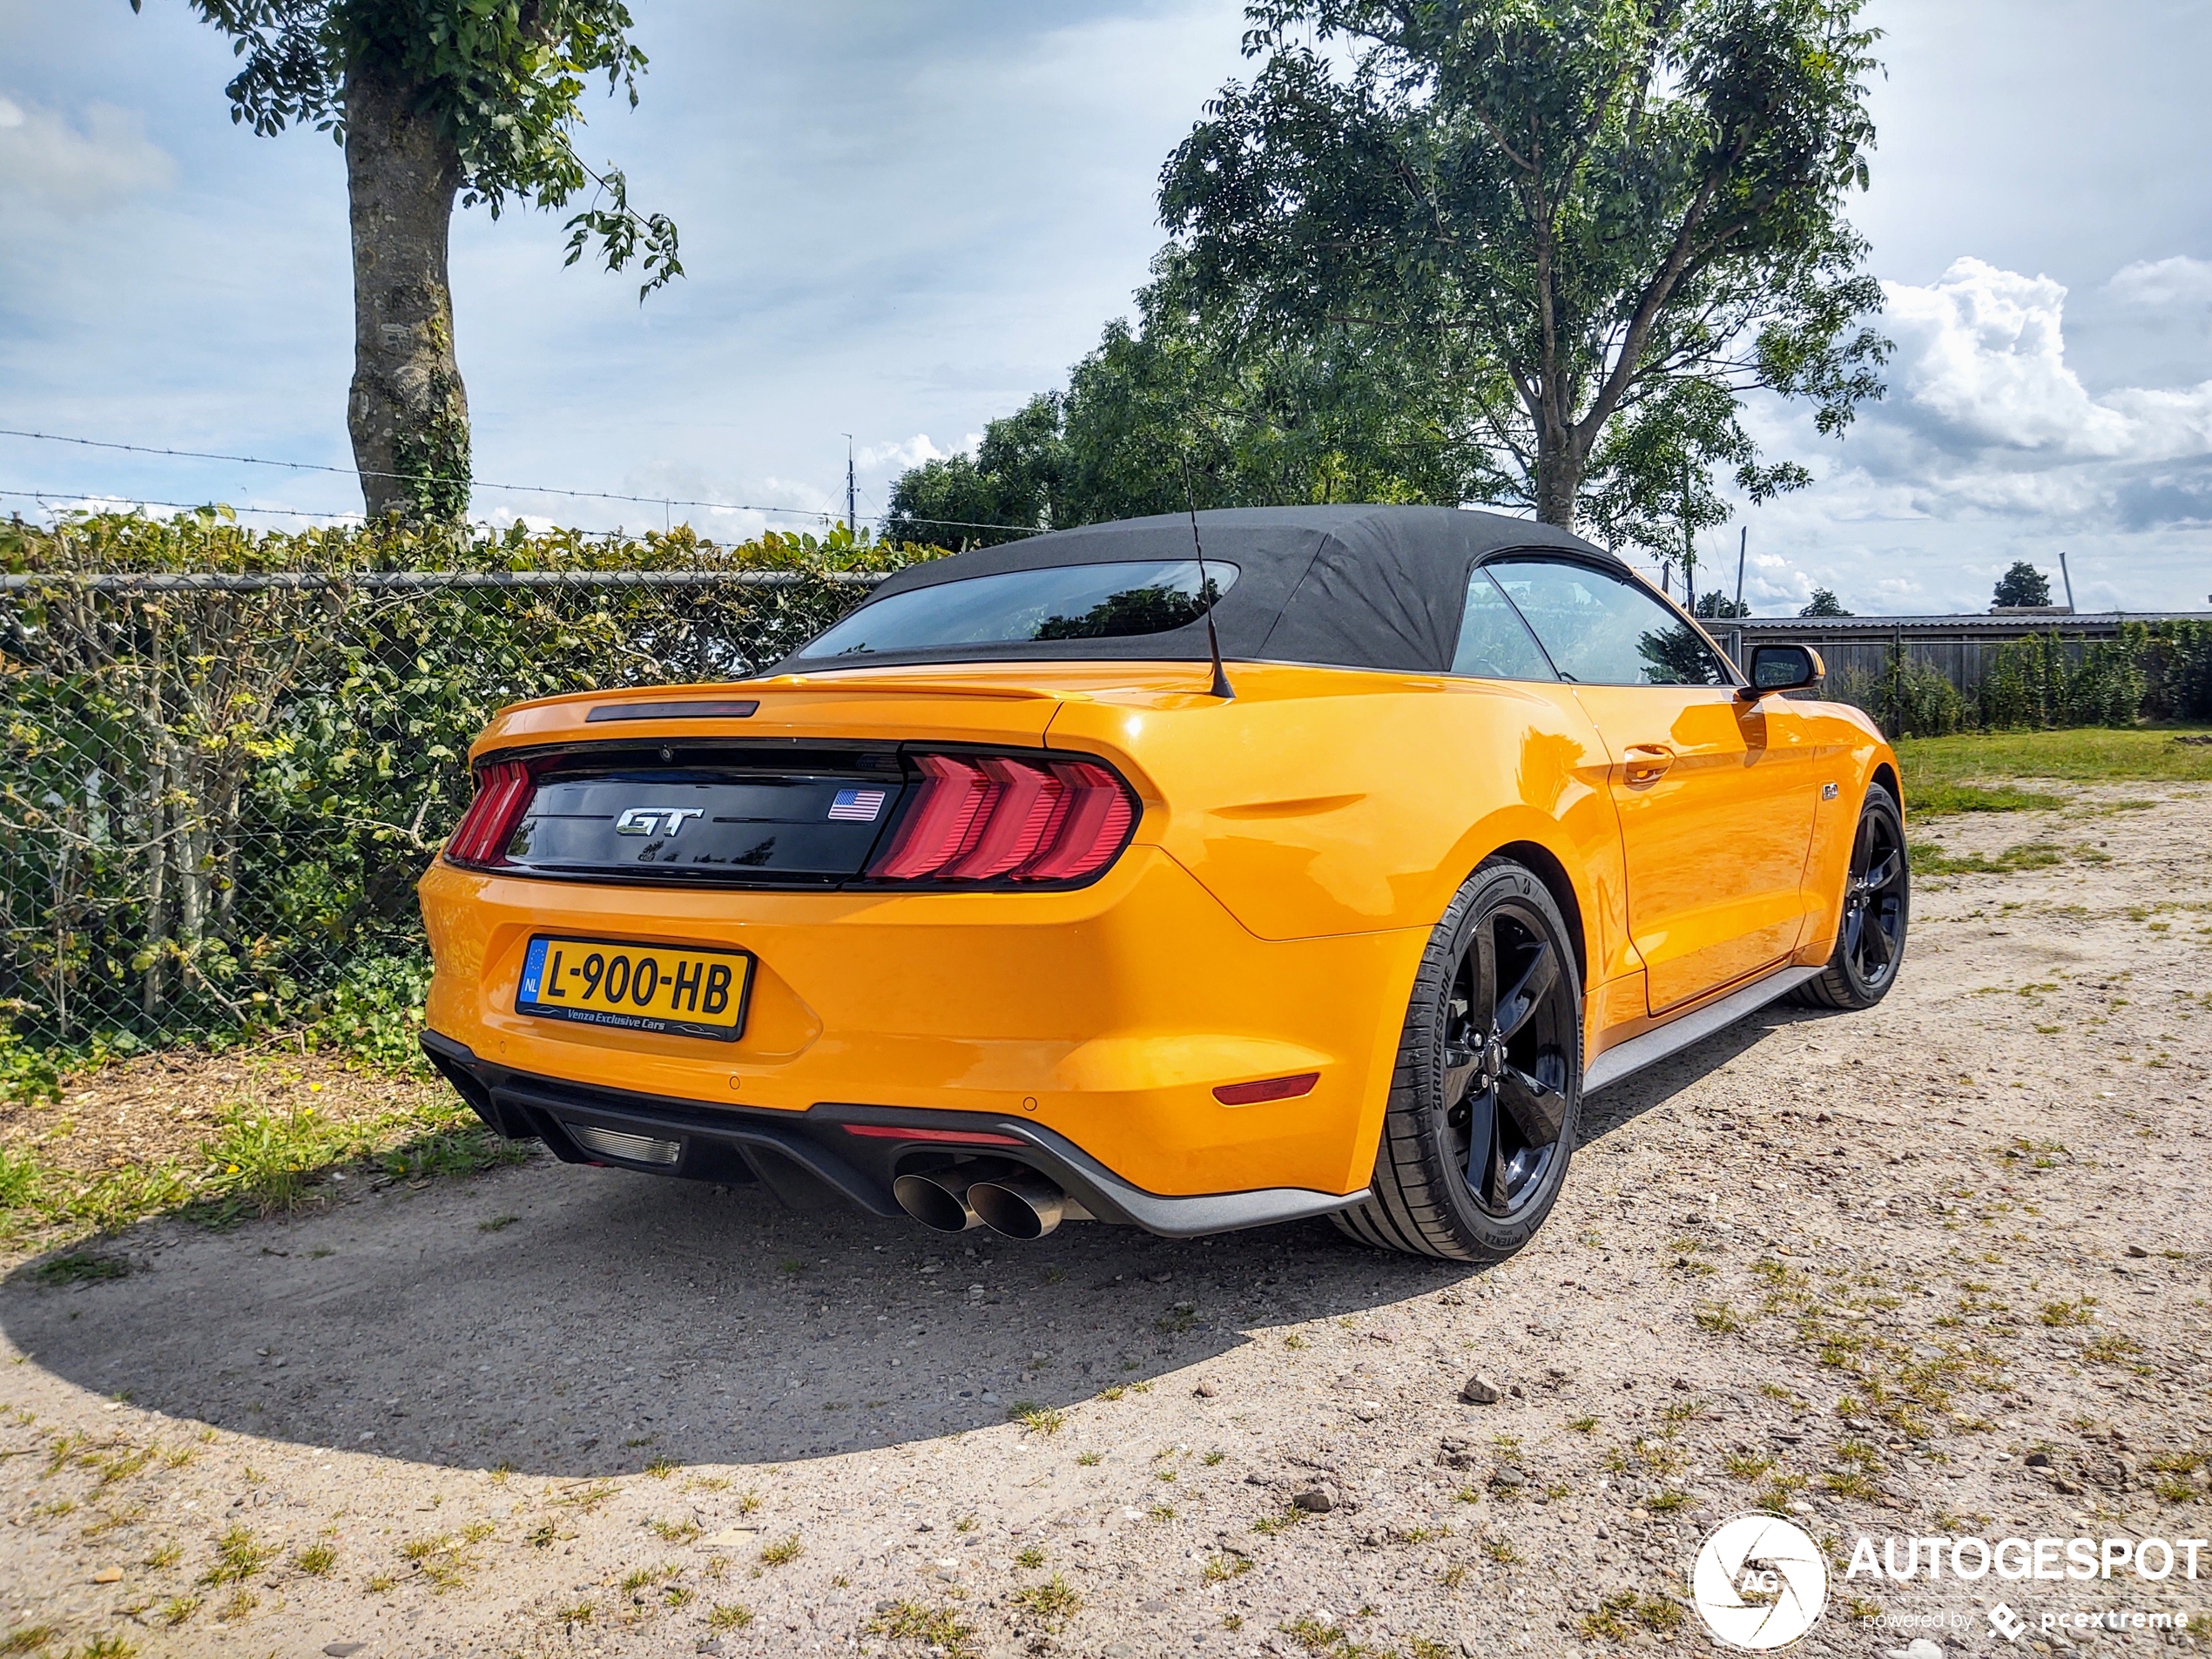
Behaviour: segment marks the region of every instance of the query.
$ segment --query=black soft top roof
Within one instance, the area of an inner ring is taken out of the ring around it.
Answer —
[[[1207,562],[1237,566],[1238,576],[1214,610],[1224,658],[1418,672],[1445,672],[1453,658],[1471,567],[1494,554],[1525,549],[1562,550],[1629,575],[1622,562],[1570,533],[1520,518],[1441,507],[1349,505],[1221,509],[1197,515]],[[868,604],[908,590],[1007,571],[1122,561],[1183,561],[1194,556],[1190,516],[1165,515],[1076,528],[907,567],[877,588]],[[1068,659],[1207,660],[1204,618],[1177,630],[1145,635],[887,651],[855,658],[806,658],[804,647],[773,671],[924,662]]]

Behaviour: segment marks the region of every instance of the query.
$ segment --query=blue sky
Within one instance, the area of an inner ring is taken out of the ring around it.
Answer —
[[[580,149],[628,169],[635,198],[679,219],[689,278],[640,306],[632,279],[562,266],[557,218],[465,212],[455,223],[456,331],[482,480],[805,508],[841,508],[845,437],[860,448],[864,517],[905,463],[954,449],[1064,373],[1130,300],[1160,241],[1151,197],[1158,165],[1223,80],[1244,72],[1235,0],[822,0],[804,8],[737,0],[639,0],[637,38],[653,59],[640,110],[595,98]],[[1742,516],[1753,552],[1746,593],[1763,614],[1791,610],[1817,583],[1865,613],[1981,606],[2004,564],[2069,552],[2082,604],[2204,608],[2212,591],[2212,198],[2200,179],[2212,126],[2197,70],[2212,52],[2212,10],[2165,0],[2113,8],[2075,0],[1876,0],[1870,17],[1886,30],[1874,191],[1858,205],[1899,347],[1889,399],[1838,446],[1785,408],[1754,411],[1770,447],[1814,467],[1814,489]],[[175,0],[0,0],[0,426],[343,465],[352,320],[341,156],[324,136],[258,139],[228,119],[229,46]],[[0,437],[0,488],[347,510],[359,503],[350,478],[104,454]],[[479,488],[477,512],[642,528],[661,511]],[[759,514],[709,509],[689,516],[724,537],[758,529]],[[1735,525],[1708,538],[1707,557],[1733,580]]]

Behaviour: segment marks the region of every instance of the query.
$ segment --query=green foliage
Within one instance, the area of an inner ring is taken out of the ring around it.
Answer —
[[[1748,617],[1752,613],[1749,603],[1738,601],[1716,590],[1710,590],[1697,596],[1694,614],[1703,619],[1730,620]]]
[[[1041,395],[1016,415],[990,424],[976,455],[929,462],[905,475],[894,488],[885,533],[988,545],[1025,531],[1201,508],[1354,502],[1456,502],[1497,493],[1478,412],[1459,396],[1438,362],[1399,355],[1386,342],[1337,329],[1318,342],[1286,339],[1239,343],[1220,320],[1196,310],[1179,259],[1170,249],[1140,298],[1137,324],[1109,323],[1097,348],[1074,368],[1067,393]],[[1012,534],[974,527],[1008,525]]]
[[[2134,627],[2118,641],[2068,641],[2057,632],[2028,636],[2001,647],[1985,672],[1980,699],[1980,724],[1990,729],[2134,725],[2145,702],[2150,684],[2141,658],[2148,642],[2148,631]]]
[[[486,204],[496,217],[510,201],[557,209],[592,188],[590,204],[568,222],[571,265],[595,238],[610,271],[643,257],[644,294],[682,274],[675,225],[664,214],[638,215],[629,206],[626,179],[618,170],[590,168],[577,155],[572,142],[590,79],[599,75],[637,105],[636,81],[648,60],[627,37],[634,19],[621,0],[189,0],[203,18],[231,37],[241,67],[226,89],[235,120],[267,137],[296,125],[312,125],[343,143],[347,77],[366,71],[404,90],[417,107],[434,116],[458,160],[463,205]]]
[[[1251,84],[1226,86],[1163,171],[1161,206],[1200,308],[1246,348],[1287,340],[1316,347],[1340,332],[1399,363],[1429,365],[1479,426],[1494,476],[1479,499],[1530,504],[1550,523],[1587,516],[1606,536],[1665,550],[1680,546],[1683,521],[1716,523],[1710,469],[1723,462],[1757,500],[1808,481],[1801,468],[1766,466],[1737,417],[1738,395],[1755,387],[1811,401],[1821,431],[1840,434],[1861,401],[1878,395],[1888,343],[1855,320],[1881,305],[1842,202],[1865,183],[1872,134],[1864,84],[1876,67],[1857,0],[1707,0],[1654,9],[1633,0],[1263,0],[1248,7],[1247,54],[1264,60]]]
[[[2042,607],[2052,604],[2048,579],[2029,562],[2023,560],[2014,562],[1995,585],[1992,604],[1999,607]]]
[[[51,1088],[31,1049],[105,1042],[114,1048],[287,1024],[314,1026],[317,1041],[384,1064],[408,1054],[424,948],[412,887],[467,803],[467,745],[502,705],[597,686],[740,678],[781,658],[865,595],[857,576],[894,569],[927,550],[856,542],[846,532],[717,548],[685,529],[629,542],[516,531],[497,538],[381,523],[371,529],[257,534],[212,511],[160,522],[118,515],[72,520],[52,530],[0,524],[0,566],[37,579],[14,595],[0,631],[0,1003],[24,1039],[0,1041],[0,1086]],[[309,583],[241,590],[91,585],[79,577],[154,577],[177,572],[303,577]],[[516,570],[556,577],[564,585],[363,587],[352,578],[394,570],[462,578]],[[624,586],[624,578],[660,569],[727,573],[732,581],[675,587]]]
[[[417,1040],[433,965],[427,956],[372,955],[347,963],[331,990],[328,1012],[311,1028],[311,1040],[387,1071],[428,1068]]]
[[[1807,604],[1800,610],[1799,616],[1805,617],[1847,617],[1854,614],[1843,606],[1837,595],[1831,589],[1815,588]]]

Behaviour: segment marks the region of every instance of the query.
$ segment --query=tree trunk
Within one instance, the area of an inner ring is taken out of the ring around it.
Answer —
[[[1546,434],[1540,435],[1537,462],[1537,521],[1570,531],[1575,528],[1578,495],[1587,462],[1570,437],[1556,438]]]
[[[469,502],[469,437],[465,394],[455,354],[448,263],[449,225],[461,174],[457,152],[408,93],[374,68],[356,68],[348,73],[345,92],[347,167],[356,311],[356,366],[349,398],[348,423],[368,513],[449,521],[465,516]]]

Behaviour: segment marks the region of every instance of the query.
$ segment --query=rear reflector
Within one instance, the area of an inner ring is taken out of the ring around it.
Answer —
[[[482,867],[504,863],[504,852],[534,791],[528,768],[518,762],[489,765],[479,773],[476,796],[446,845],[446,856],[455,863]]]
[[[1318,1083],[1318,1073],[1310,1072],[1279,1078],[1238,1084],[1217,1086],[1213,1092],[1217,1101],[1226,1105],[1245,1105],[1304,1096],[1311,1092]]]
[[[987,1132],[911,1128],[902,1126],[848,1123],[843,1126],[846,1133],[856,1136],[917,1142],[1020,1146],[1026,1144],[1017,1137]]]
[[[1082,880],[1100,873],[1120,853],[1136,820],[1137,805],[1131,792],[1112,772],[1096,763],[997,756],[921,755],[915,759],[922,776],[892,842],[867,873],[874,880],[896,881],[1043,883]]]
[[[682,1158],[683,1143],[573,1123],[564,1125],[570,1136],[583,1147],[607,1157],[660,1166],[673,1166]]]

